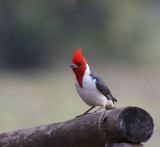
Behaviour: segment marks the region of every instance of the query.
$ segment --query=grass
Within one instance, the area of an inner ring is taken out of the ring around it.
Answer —
[[[76,91],[74,85],[74,75],[71,70],[67,68],[67,70],[65,71],[58,69],[56,71],[44,71],[22,72],[24,73],[10,71],[2,72],[0,74],[0,113],[1,119],[0,132],[4,132],[19,129],[32,127],[40,125],[47,124],[64,121],[71,119],[87,110],[89,107],[81,100]],[[136,67],[132,68],[126,67],[116,67],[118,66],[111,67],[109,66],[107,70],[104,70],[103,67],[96,67],[94,70],[96,74],[101,75],[111,90],[113,94],[118,100],[117,107],[133,106],[137,106],[142,108],[148,111],[152,116],[154,120],[155,124],[155,132],[152,138],[146,143],[145,142],[145,147],[158,146],[158,142],[160,129],[160,117],[159,113],[160,95],[160,77],[159,79],[160,72],[156,69],[142,68]]]

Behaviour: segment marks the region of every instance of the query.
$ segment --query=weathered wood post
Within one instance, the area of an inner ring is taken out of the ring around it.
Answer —
[[[7,147],[66,147],[90,147],[88,146],[97,147],[105,147],[103,146],[112,147],[129,147],[129,143],[136,143],[145,142],[151,137],[153,133],[154,125],[153,120],[149,113],[142,109],[137,107],[127,107],[123,108],[120,108],[98,113],[94,113],[90,114],[64,122],[47,125],[26,129],[9,132],[0,134],[0,146]],[[128,146],[123,146],[127,143]],[[137,145],[133,147],[138,147]]]

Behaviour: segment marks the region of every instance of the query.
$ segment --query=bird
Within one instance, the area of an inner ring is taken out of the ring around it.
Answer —
[[[115,102],[117,102],[117,99],[113,97],[110,90],[109,89],[100,77],[91,72],[90,68],[85,58],[83,57],[81,48],[77,48],[74,53],[72,60],[72,64],[70,66],[72,69],[76,77],[75,84],[76,89],[79,95],[82,99],[87,105],[91,106],[91,108],[81,115],[77,116],[77,117],[88,114],[91,110],[97,106],[99,106],[101,107],[94,112],[96,112],[100,111],[102,108],[106,108],[106,110],[113,109],[115,109]]]

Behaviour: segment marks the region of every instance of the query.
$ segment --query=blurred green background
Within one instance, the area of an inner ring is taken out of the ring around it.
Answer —
[[[1,118],[0,123],[0,132],[3,132],[57,122],[64,121],[71,119],[87,110],[89,107],[81,100],[76,91],[74,85],[75,76],[69,67],[75,49],[81,47],[92,71],[102,77],[107,84],[118,101],[117,107],[134,106],[140,107],[148,111],[153,117],[155,124],[155,132],[153,136],[145,145],[145,147],[158,147],[159,143],[158,140],[160,136],[160,114],[159,110],[160,100],[160,48],[160,2],[157,0],[152,1],[148,0],[101,1],[91,0],[50,0],[46,1],[42,0],[24,1],[0,1],[0,114]]]

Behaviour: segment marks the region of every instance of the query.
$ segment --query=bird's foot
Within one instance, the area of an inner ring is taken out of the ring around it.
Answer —
[[[97,110],[93,112],[95,113],[99,111],[97,111]]]
[[[83,116],[83,114],[81,115],[76,116],[76,118]]]
[[[100,108],[95,111],[94,112],[94,113],[99,111],[104,108],[105,108],[105,106],[101,106]]]
[[[89,114],[91,113],[86,112],[88,113],[86,113],[76,116],[76,118]]]

